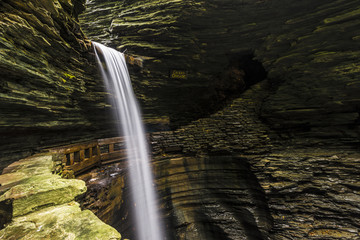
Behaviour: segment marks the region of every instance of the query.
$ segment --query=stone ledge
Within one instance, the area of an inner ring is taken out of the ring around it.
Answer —
[[[60,176],[52,174],[53,158],[50,153],[41,153],[18,161],[8,166],[0,177],[0,200],[1,206],[0,213],[3,219],[7,219],[7,222],[1,222],[1,224],[7,223],[5,228],[0,231],[0,237],[7,239],[18,239],[25,237],[31,239],[119,239],[122,238],[117,231],[104,223],[99,219],[90,211],[81,211],[78,203],[74,202],[74,198],[86,192],[85,182],[75,179],[62,179]]]

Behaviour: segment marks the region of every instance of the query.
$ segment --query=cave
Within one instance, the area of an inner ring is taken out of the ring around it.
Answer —
[[[359,49],[360,41],[359,2],[355,0],[319,1],[272,0],[242,1],[91,0],[1,0],[0,5],[0,233],[1,239],[94,239],[179,240],[332,239],[359,239],[360,140],[359,101],[360,83]],[[141,185],[132,180],[133,154],[140,145],[145,148],[150,180],[146,180],[142,169]],[[118,66],[125,66],[120,75],[132,91],[117,95],[117,84],[109,84],[106,79]],[[122,120],[124,116],[132,123],[142,122],[140,135],[143,142],[129,146],[127,128]],[[149,206],[140,211],[143,197],[135,197],[133,193],[147,185],[156,195],[150,206],[158,215],[154,218]],[[118,99],[128,100],[131,94],[140,113],[137,119],[124,115],[128,106],[118,106]],[[148,223],[151,233],[143,234],[139,218],[157,219]],[[114,54],[116,61],[108,63],[108,51]]]

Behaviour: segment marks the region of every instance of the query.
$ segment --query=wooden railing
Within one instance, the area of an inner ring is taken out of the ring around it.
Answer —
[[[75,176],[94,167],[112,163],[124,161],[126,158],[126,152],[125,145],[124,141],[122,137],[116,137],[114,138],[101,139],[90,142],[78,144],[75,144],[63,147],[54,148],[50,149],[51,152],[56,153],[62,155],[62,164],[63,172],[67,172],[72,171]]]
[[[101,156],[101,164],[107,164],[115,162],[124,161],[126,158],[126,154],[125,143],[122,137],[118,137],[114,138],[102,139],[98,140],[98,145],[100,149],[101,153],[100,158]]]

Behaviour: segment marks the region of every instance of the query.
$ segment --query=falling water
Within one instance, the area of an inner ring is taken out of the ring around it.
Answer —
[[[125,60],[124,54],[93,41],[95,52],[108,92],[112,93],[115,97],[113,102],[116,107],[116,117],[121,120],[121,128],[125,139],[130,172],[130,181],[132,190],[135,208],[137,236],[141,240],[163,240],[162,233],[159,222],[159,217],[157,211],[155,192],[153,185],[153,179],[150,166],[150,161],[145,136],[144,128],[141,119],[139,108],[135,98]]]

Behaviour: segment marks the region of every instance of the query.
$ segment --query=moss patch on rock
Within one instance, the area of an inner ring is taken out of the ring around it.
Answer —
[[[7,222],[1,222],[2,226],[5,223],[6,227],[0,231],[0,236],[5,239],[85,239],[120,239],[120,234],[114,229],[104,223],[99,219],[90,211],[81,211],[78,203],[73,201],[76,197],[86,192],[85,182],[77,179],[62,179],[59,175],[52,174],[53,162],[53,156],[49,153],[42,153],[16,162],[4,169],[4,174],[0,176],[0,194],[0,210],[1,218],[6,218]]]
[[[99,240],[108,239],[114,240],[122,238],[116,230],[102,222],[89,210],[81,211],[78,203],[74,202],[70,202],[65,204],[46,208],[36,212],[20,217],[14,219],[13,222],[4,229],[0,231],[0,235],[5,239],[20,239],[24,238],[29,239],[49,239],[56,240],[71,239],[86,240],[93,239]]]

